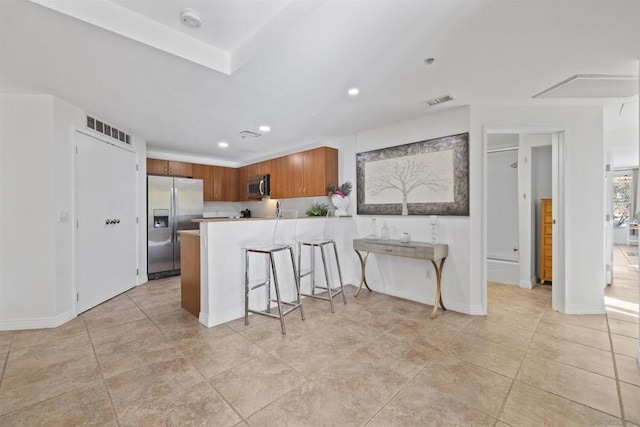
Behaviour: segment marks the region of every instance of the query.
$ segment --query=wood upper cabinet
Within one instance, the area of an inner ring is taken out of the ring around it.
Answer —
[[[147,174],[154,175],[163,175],[185,177],[193,177],[193,165],[190,163],[147,158]]]
[[[211,170],[212,166],[197,164],[193,164],[193,178],[199,179],[203,179],[203,201],[213,201],[213,175]]]
[[[330,184],[334,184],[338,185],[338,153],[337,149],[326,147],[321,147],[309,151],[303,152],[304,174],[304,186],[303,191],[304,197],[323,196],[327,194],[327,188]]]
[[[168,175],[172,176],[189,177],[193,177],[192,167],[193,165],[191,163],[175,161],[168,161],[168,168],[169,170]]]
[[[203,197],[204,201],[233,201],[237,200],[237,170],[233,168],[195,164],[193,166],[193,177],[198,178],[203,180]]]
[[[303,197],[303,153],[297,153],[277,158],[271,160],[271,179],[270,198],[286,198]]]
[[[271,160],[264,161],[248,165],[243,168],[247,168],[247,177],[253,176],[270,174],[271,172],[270,164]]]
[[[336,149],[327,147],[322,147],[315,149],[289,155],[271,160],[271,198],[313,197],[326,195],[326,189],[329,184],[337,184],[338,176],[338,153]]]
[[[552,203],[552,199],[541,199],[540,210],[540,228],[540,272],[539,270],[541,284],[547,281],[552,281],[552,232],[553,226]]]
[[[163,160],[147,158],[147,174],[154,175],[168,175],[168,160]]]
[[[237,169],[237,183],[236,190],[237,194],[236,196],[236,200],[241,201],[246,201],[250,199],[247,196],[247,179],[250,175],[251,167],[250,169],[251,164],[247,166],[241,167]]]
[[[235,201],[237,197],[237,173],[235,168],[212,166],[213,196],[213,201]]]

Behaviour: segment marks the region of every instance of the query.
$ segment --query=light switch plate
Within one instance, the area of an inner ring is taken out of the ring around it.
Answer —
[[[68,211],[62,210],[60,211],[59,212],[59,222],[68,222],[69,218],[69,214]]]

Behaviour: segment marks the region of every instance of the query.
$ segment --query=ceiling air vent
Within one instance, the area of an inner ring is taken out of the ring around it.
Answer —
[[[249,130],[244,130],[239,133],[242,138],[251,137],[255,138],[258,137],[262,136],[262,134],[261,133]]]
[[[98,132],[103,134],[111,138],[125,143],[131,145],[130,135],[112,126],[94,118],[90,116],[87,116],[87,127]]]
[[[427,100],[428,101],[423,101],[422,103],[426,105],[431,106],[439,105],[439,104],[454,100],[455,98],[450,94],[448,94],[443,96]]]

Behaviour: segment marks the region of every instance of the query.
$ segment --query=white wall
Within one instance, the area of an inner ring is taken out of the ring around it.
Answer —
[[[25,329],[57,326],[74,317],[73,249],[74,245],[73,172],[74,168],[73,137],[74,127],[83,128],[85,124],[85,114],[82,109],[49,95],[1,95],[0,100],[0,242],[0,329]],[[138,260],[140,268],[139,282],[146,282],[146,231],[144,218],[146,214],[146,179],[140,179],[138,183],[138,210],[140,218]],[[146,176],[145,142],[132,136],[132,146],[137,152],[141,177]],[[60,215],[66,213],[68,221],[60,221]]]
[[[469,131],[469,107],[462,107],[447,110],[386,126],[359,132],[355,137],[338,139],[330,142],[340,149],[340,182],[349,180],[356,186],[356,153],[425,140]],[[439,240],[449,245],[449,253],[443,269],[443,298],[445,306],[457,311],[473,314],[484,314],[483,307],[469,303],[470,284],[469,267],[470,262],[469,255],[470,217],[440,216],[438,220],[439,228]],[[423,261],[403,258],[372,255],[367,262],[367,280],[372,289],[378,291],[433,305],[435,293],[435,280],[431,264]],[[383,220],[387,221],[392,238],[398,238],[401,232],[408,232],[413,240],[426,241],[430,240],[429,218],[425,216],[365,216],[361,215],[356,217],[357,237],[363,237],[369,234],[370,218],[377,218],[379,231]],[[351,212],[355,213],[355,193],[352,198]]]
[[[534,274],[539,273],[540,259],[540,237],[541,233],[540,200],[544,198],[552,198],[552,148],[550,144],[545,146],[535,147],[532,150],[532,200],[534,203],[534,214],[533,221],[534,227],[533,234],[535,243],[534,248],[535,259]]]
[[[54,122],[54,99],[50,96],[35,95],[25,96],[1,95],[0,100],[0,147],[2,163],[0,169],[0,194],[2,213],[0,227],[0,328],[11,325],[11,321],[36,322],[38,318],[53,322],[58,312],[56,289],[56,183],[51,177],[56,176],[56,156],[53,130]]]
[[[613,129],[609,129],[604,132],[605,145],[612,155],[611,160],[612,168],[616,169],[623,168],[633,168],[638,166],[639,150],[639,138],[638,134],[639,130],[638,126],[629,127]]]
[[[487,195],[488,201],[487,224],[488,229],[487,252],[487,259],[505,260],[518,262],[519,254],[514,249],[519,247],[518,182],[519,169],[510,166],[518,160],[518,150],[487,153]]]
[[[82,110],[64,101],[54,97],[54,129],[55,173],[53,181],[56,199],[51,216],[56,220],[56,286],[57,314],[67,319],[74,317],[73,312],[74,307],[73,290],[73,190],[74,186],[73,175],[73,168],[70,163],[73,159],[74,146],[73,142],[74,134],[73,126],[79,127],[84,126],[85,115]],[[68,218],[66,222],[60,220],[61,213],[66,213]]]
[[[565,217],[557,219],[564,222],[565,236],[565,283],[564,302],[559,310],[569,313],[603,313],[604,255],[603,208],[602,204],[604,188],[602,177],[604,162],[602,111],[601,107],[507,106],[473,106],[471,110],[470,140],[471,186],[470,250],[470,267],[471,287],[470,304],[486,306],[486,284],[482,283],[484,278],[482,193],[483,171],[482,148],[485,131],[493,129],[564,130],[564,153]]]
[[[536,193],[537,180],[534,167],[533,153],[534,147],[547,146],[551,149],[552,139],[551,134],[547,133],[519,134],[520,146],[518,159],[519,165],[519,209],[520,217],[519,221],[520,227],[519,239],[520,243],[520,286],[531,289],[536,283],[536,242],[538,238],[536,231],[536,209],[539,204]],[[551,158],[549,158],[548,173],[547,181],[551,184]]]

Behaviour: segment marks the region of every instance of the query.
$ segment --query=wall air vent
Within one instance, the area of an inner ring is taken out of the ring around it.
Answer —
[[[441,104],[456,99],[450,94],[448,94],[443,96],[427,100],[428,101],[423,101],[422,103],[429,106],[433,106]]]
[[[88,128],[94,130],[107,136],[111,138],[125,143],[131,145],[130,135],[112,126],[90,116],[87,116],[87,122],[86,124]]]
[[[257,132],[249,130],[244,130],[240,132],[239,133],[242,138],[251,137],[255,138],[258,137],[262,136],[262,133]]]

